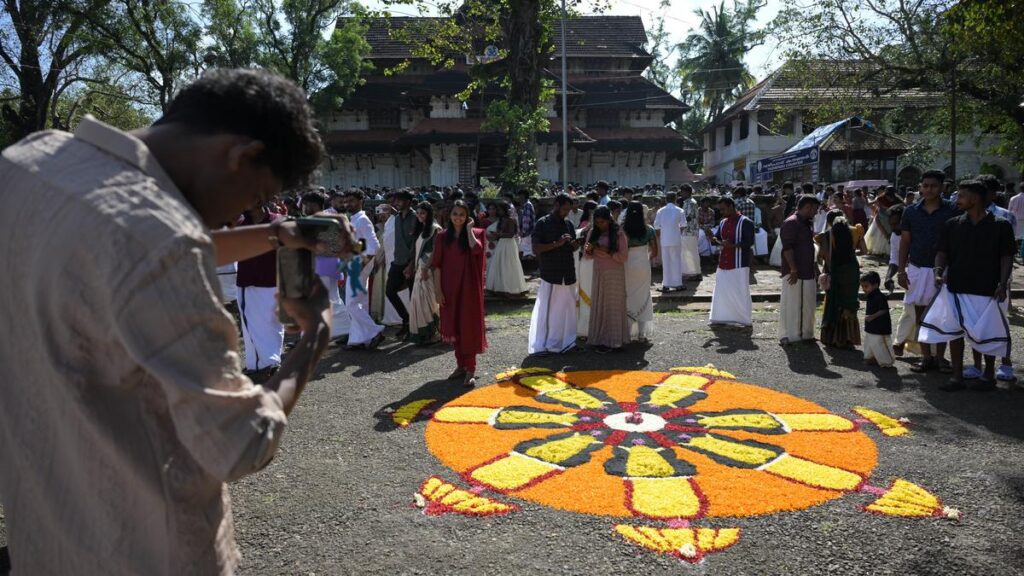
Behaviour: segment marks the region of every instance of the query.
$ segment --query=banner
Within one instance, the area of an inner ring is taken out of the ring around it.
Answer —
[[[819,151],[817,147],[810,148],[770,158],[759,160],[753,165],[753,176],[758,181],[764,181],[770,178],[772,173],[802,167],[808,165],[817,165],[819,157]]]

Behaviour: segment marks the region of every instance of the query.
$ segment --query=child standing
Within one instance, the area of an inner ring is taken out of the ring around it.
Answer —
[[[887,299],[879,288],[881,281],[879,274],[872,271],[861,276],[860,281],[861,287],[866,297],[866,313],[864,325],[865,334],[863,345],[865,364],[880,366],[886,368],[892,367],[894,363],[891,344],[892,324]]]

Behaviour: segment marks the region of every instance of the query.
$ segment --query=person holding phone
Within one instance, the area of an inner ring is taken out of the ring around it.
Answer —
[[[180,90],[153,126],[128,133],[86,117],[73,134],[53,130],[33,134],[4,150],[0,159],[0,227],[9,239],[0,243],[0,314],[18,333],[0,343],[0,361],[6,376],[0,384],[0,499],[5,513],[12,570],[22,574],[229,574],[240,563],[226,483],[260,470],[274,457],[288,419],[329,340],[330,316],[326,293],[318,283],[309,299],[279,301],[304,334],[273,376],[259,386],[242,374],[236,325],[220,302],[216,266],[265,254],[280,245],[313,250],[316,243],[303,237],[294,223],[278,222],[217,231],[253,207],[304,184],[325,155],[305,94],[290,81],[265,71],[215,69]],[[351,229],[346,224],[339,256],[346,258],[352,247]]]
[[[431,266],[437,271],[434,275],[435,290],[440,308],[440,330],[442,341],[454,345],[457,368],[448,378],[452,380],[462,379],[465,387],[475,387],[476,357],[487,349],[487,344],[484,320],[484,251],[485,241],[484,230],[475,228],[467,206],[463,200],[455,200],[451,208],[447,227],[436,236]]]

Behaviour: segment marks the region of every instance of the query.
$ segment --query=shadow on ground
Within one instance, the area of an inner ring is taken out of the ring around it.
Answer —
[[[462,378],[454,380],[443,379],[427,382],[418,388],[410,392],[400,400],[388,404],[375,411],[374,416],[377,421],[373,429],[378,432],[390,432],[401,428],[392,418],[394,412],[404,405],[421,400],[434,400],[429,404],[424,406],[414,418],[410,420],[410,424],[429,420],[436,409],[472,390],[462,385]]]

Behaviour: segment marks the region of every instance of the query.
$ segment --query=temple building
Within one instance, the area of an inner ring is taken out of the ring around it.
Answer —
[[[925,134],[922,128],[931,113],[949,104],[946,95],[912,88],[893,89],[879,78],[865,82],[867,64],[854,61],[787,61],[777,70],[740,96],[718,119],[704,128],[704,178],[718,184],[758,181],[780,182],[785,179],[836,182],[874,178],[901,185],[916,186],[924,170],[936,168],[952,173],[949,135]],[[1010,162],[986,152],[995,142],[994,138],[963,126],[956,147],[956,176],[990,173],[1009,180],[1018,180],[1020,175]],[[803,152],[822,155],[811,162],[791,162]],[[788,161],[794,167],[784,170],[767,170],[767,166],[785,166]]]
[[[431,18],[393,17],[371,19],[366,37],[372,48],[368,58],[375,67],[364,83],[325,121],[328,155],[321,180],[324,185],[396,187],[434,185],[478,185],[482,178],[497,179],[503,164],[503,134],[482,129],[485,108],[497,95],[496,89],[484,89],[461,101],[458,96],[468,86],[471,63],[495,56],[495,46],[482,47],[480,55],[464,55],[451,69],[440,69],[413,55],[408,44],[395,38],[420,34],[394,34],[395,30],[423,31]],[[674,184],[693,179],[688,164],[701,154],[699,147],[668,126],[690,108],[642,76],[652,61],[642,20],[635,16],[583,16],[567,20],[567,86],[569,141],[569,181],[588,184],[602,179],[619,185]],[[550,131],[537,134],[538,167],[542,181],[561,182],[562,137],[560,55],[562,39],[556,26],[554,51],[545,75],[552,79],[557,93],[548,104]],[[384,73],[406,63],[399,73]]]

